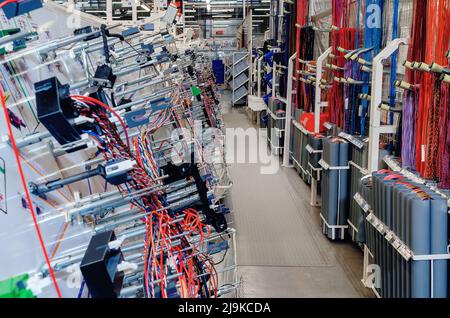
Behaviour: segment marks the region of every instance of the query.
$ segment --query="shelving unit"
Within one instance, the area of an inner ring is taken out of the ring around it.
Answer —
[[[248,57],[248,53],[242,51],[233,53],[233,63],[231,67],[232,71],[230,80],[232,93],[232,99],[233,105],[237,104],[244,98],[248,95],[248,88],[249,76],[248,72],[249,68]]]

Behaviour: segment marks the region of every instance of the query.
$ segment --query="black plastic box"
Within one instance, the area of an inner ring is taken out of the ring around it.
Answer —
[[[113,231],[109,231],[97,234],[92,237],[80,266],[81,271],[87,286],[93,298],[117,298],[120,294],[124,277],[123,272],[117,272],[117,265],[123,260],[123,256],[121,250],[110,250],[108,244],[110,242],[116,239],[115,235]]]

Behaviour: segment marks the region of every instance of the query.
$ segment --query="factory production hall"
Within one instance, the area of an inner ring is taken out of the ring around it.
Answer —
[[[230,174],[234,183],[229,200],[233,211],[235,226],[237,230],[237,241],[238,247],[237,256],[242,285],[240,292],[240,297],[261,298],[284,297],[300,297],[317,298],[324,297],[337,298],[373,297],[370,291],[366,291],[361,283],[362,263],[362,252],[348,242],[340,243],[336,246],[323,236],[319,214],[320,208],[310,206],[310,189],[299,177],[294,169],[282,167],[277,156],[272,156],[280,167],[277,173],[265,175],[260,174],[260,164],[233,163],[230,168]],[[243,109],[232,109],[226,100],[223,108],[226,127],[249,129],[256,128],[249,120]],[[266,149],[266,136],[255,145],[246,145],[257,149],[241,149],[236,151],[258,151],[259,147]],[[230,94],[225,94],[224,99],[228,99]],[[238,211],[246,211],[245,214]]]
[[[450,0],[84,0],[0,0],[0,303],[14,309],[57,304],[72,306],[73,310],[107,309],[117,315],[133,305],[155,313],[203,316],[245,314],[271,314],[283,317],[285,311],[301,308],[336,312],[368,312],[368,308],[412,311],[424,304],[448,306],[450,295],[450,116]]]

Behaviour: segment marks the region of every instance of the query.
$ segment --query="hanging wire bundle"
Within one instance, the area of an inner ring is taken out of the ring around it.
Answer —
[[[416,89],[414,90],[409,90],[405,92],[405,98],[403,106],[402,123],[402,163],[404,168],[415,168],[416,164],[416,131],[419,131],[422,123],[417,121],[419,97],[419,91]],[[425,39],[426,15],[423,13],[426,12],[426,1],[416,0],[414,4],[413,21],[411,32],[410,42],[407,60],[410,61],[422,61],[424,57],[425,46],[423,44]],[[415,88],[421,83],[423,73],[407,69],[406,74],[406,79],[408,83],[413,84]]]
[[[380,9],[379,13],[381,14],[384,6],[384,0],[365,0],[365,15],[364,48],[368,50],[361,57],[366,61],[371,62],[375,56],[379,53],[382,45],[383,34],[382,25],[381,27],[382,16],[373,15],[378,11],[369,10],[369,8],[378,8]],[[367,99],[363,99],[361,105],[361,120],[360,118],[361,135],[367,135],[368,132],[366,122],[368,110],[368,105],[369,103]],[[362,94],[370,94],[370,84],[371,74],[365,71],[362,76],[362,80],[364,83],[362,87]]]
[[[425,178],[436,179],[439,177],[439,170],[448,171],[448,160],[443,162],[443,158],[439,156],[439,143],[447,144],[447,137],[445,131],[448,127],[446,119],[439,111],[449,105],[445,94],[448,89],[448,84],[442,82],[440,79],[441,74],[426,74],[426,80],[429,81],[433,88],[427,93],[432,95],[431,103],[424,105],[429,105],[427,116],[427,131],[423,135],[427,145],[426,154],[426,166],[424,172]],[[439,1],[429,1],[427,9],[427,15],[431,18],[433,13],[436,18],[430,21],[430,32],[427,32],[427,47],[433,48],[426,51],[425,59],[425,63],[435,63],[448,68],[449,63],[446,54],[449,48],[450,29],[448,27],[448,22],[450,18],[450,1],[441,0]],[[441,182],[448,187],[448,172],[446,176],[443,174]],[[440,95],[444,90],[444,96]],[[442,132],[438,129],[442,127]]]
[[[295,74],[296,81],[295,82],[294,87],[297,92],[297,96],[296,100],[297,108],[302,108],[300,107],[305,91],[304,84],[298,81],[300,77],[299,71],[303,70],[303,65],[299,62],[302,48],[301,32],[301,28],[307,24],[308,10],[308,0],[298,0],[295,5],[297,14],[296,19],[296,41],[295,39],[296,47]]]
[[[299,59],[305,61],[309,61],[313,60],[314,56],[314,46],[315,32],[311,26],[305,26],[300,29],[300,44]],[[298,94],[298,108],[303,109],[307,112],[313,111],[314,99],[314,94],[315,90],[313,85],[309,85],[301,81],[299,84],[301,94]],[[304,72],[308,71],[308,66],[305,64],[300,64],[299,70]]]
[[[351,50],[355,48],[355,42],[356,28],[350,26],[352,7],[355,4],[349,0],[332,0],[332,30],[331,34],[332,52],[335,57],[332,61],[332,65],[334,65],[333,72],[334,80],[332,86],[328,92],[328,99],[331,122],[342,128],[345,128],[345,119],[344,113],[345,107],[344,84],[338,80],[345,77],[345,67],[347,62],[344,56],[345,54],[338,49],[339,47],[347,50]]]
[[[411,67],[407,72],[407,79],[410,84],[414,84],[414,90],[406,92],[403,113],[403,126],[402,159],[404,167],[415,169],[425,178],[439,181],[442,188],[449,188],[448,165],[448,84],[441,80],[441,73],[426,69],[434,63],[448,69],[449,64],[446,55],[449,48],[450,29],[447,24],[450,18],[450,0],[416,0],[414,4],[414,16],[408,58],[408,63],[423,64],[424,68]]]
[[[440,187],[446,189],[450,189],[450,181],[449,166],[450,158],[449,154],[450,142],[450,128],[449,130],[450,123],[449,119],[450,97],[450,84],[442,82],[441,85],[440,99],[439,110],[439,138],[438,157],[441,163],[437,165],[437,174],[439,178],[440,182]]]

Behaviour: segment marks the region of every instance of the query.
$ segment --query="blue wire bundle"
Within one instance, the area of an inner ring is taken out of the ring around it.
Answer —
[[[364,45],[365,48],[372,48],[374,49],[363,54],[363,58],[367,61],[372,61],[374,56],[376,56],[380,52],[382,41],[382,17],[385,0],[366,0],[365,18]],[[361,135],[366,135],[366,117],[368,106],[368,100],[362,100],[361,124]],[[363,72],[362,79],[365,83],[362,87],[362,94],[369,94],[369,89],[370,73]]]

